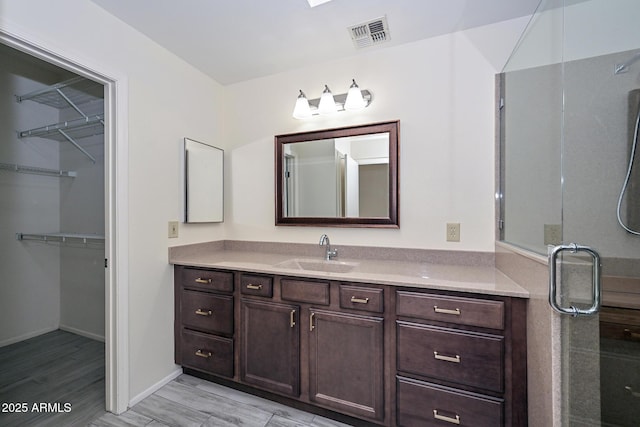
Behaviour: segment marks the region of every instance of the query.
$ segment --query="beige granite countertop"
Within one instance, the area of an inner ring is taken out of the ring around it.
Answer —
[[[528,298],[529,294],[527,290],[518,285],[494,267],[492,254],[466,252],[356,247],[343,247],[336,245],[340,256],[329,262],[323,260],[324,249],[314,245],[258,242],[217,241],[207,243],[179,246],[169,248],[169,264],[279,275],[365,283],[478,293]]]

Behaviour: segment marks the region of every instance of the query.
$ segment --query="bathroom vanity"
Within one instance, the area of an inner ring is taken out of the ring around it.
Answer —
[[[175,361],[189,373],[334,417],[339,414],[349,417],[341,420],[355,425],[410,426],[450,425],[505,426],[526,426],[526,292],[490,266],[433,264],[411,260],[353,258],[325,261],[316,247],[317,258],[301,254],[300,248],[259,250],[233,247],[233,241],[170,249],[170,261],[175,267]]]

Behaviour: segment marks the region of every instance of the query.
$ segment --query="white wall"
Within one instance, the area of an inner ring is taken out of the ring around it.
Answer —
[[[563,61],[571,61],[635,49],[638,45],[639,33],[637,29],[638,0],[618,0],[614,3],[609,0],[593,0],[581,1],[563,8],[559,7],[564,2],[557,0],[544,0],[542,4],[549,7],[535,15],[524,32],[516,50],[510,58],[505,71],[510,71],[559,63]]]
[[[24,1],[0,0],[0,29],[34,42],[40,46],[106,75],[126,76],[128,84],[128,168],[129,273],[127,286],[129,293],[129,330],[130,398],[134,397],[174,371],[173,354],[173,281],[172,268],[167,262],[167,246],[224,238],[224,224],[181,225],[180,238],[169,240],[167,236],[167,221],[180,219],[181,200],[179,152],[181,139],[186,136],[226,149],[229,145],[225,126],[224,91],[221,86],[87,0],[28,0]]]
[[[320,233],[327,232],[338,247],[342,244],[460,250],[492,251],[494,243],[494,74],[499,71],[491,62],[501,52],[504,61],[518,38],[514,28],[521,28],[523,22],[519,20],[417,42],[398,47],[365,51],[353,58],[308,67],[229,86],[230,120],[233,125],[233,144],[230,186],[231,211],[227,218],[228,235],[241,240],[253,240],[315,243]],[[400,230],[299,227],[274,227],[274,200],[273,135],[389,120],[400,119]],[[317,117],[302,122],[291,117],[298,89],[302,89],[311,98],[318,97],[325,83],[336,93],[346,92],[351,78],[355,78],[361,88],[372,90],[374,101],[363,113],[343,112],[329,118]],[[461,243],[445,242],[446,222],[461,222]],[[235,100],[252,99],[251,105],[238,105]]]

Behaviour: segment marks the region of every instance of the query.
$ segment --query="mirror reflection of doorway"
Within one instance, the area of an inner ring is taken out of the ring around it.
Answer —
[[[295,156],[288,154],[284,155],[284,201],[283,205],[285,210],[284,215],[288,217],[291,216],[297,216],[295,186],[295,175],[294,170],[296,161]]]

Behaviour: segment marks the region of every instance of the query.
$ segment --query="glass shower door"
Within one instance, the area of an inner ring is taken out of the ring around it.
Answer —
[[[640,2],[635,0],[543,0],[508,63],[502,81],[505,107],[502,113],[502,172],[502,240],[541,254],[554,254],[555,268],[550,264],[550,278],[556,279],[556,288],[551,290],[550,298],[568,312],[555,318],[560,322],[560,349],[554,356],[559,366],[559,415],[556,419],[563,426],[640,426],[640,147],[636,151],[640,100],[640,33],[637,22],[640,11]],[[601,296],[594,290],[594,280],[600,278]],[[587,312],[592,314],[579,313],[570,307]]]
[[[601,256],[602,307],[596,316],[562,316],[562,351],[563,425],[640,426],[640,347],[640,218],[640,174],[640,158],[633,150],[637,137],[640,91],[640,35],[634,17],[640,16],[640,2],[593,0],[579,3],[567,2],[563,9],[563,76],[562,163],[562,228],[563,242],[576,242],[592,246]],[[594,268],[590,259],[565,252],[561,265],[560,279],[563,290],[561,298],[583,304],[591,298]],[[635,172],[630,168],[632,159],[638,165]]]

